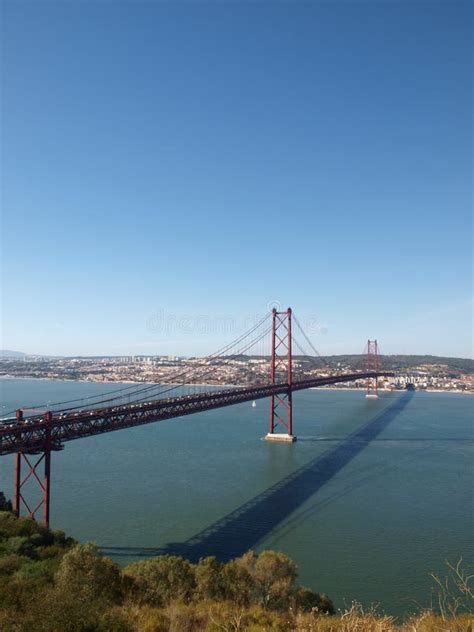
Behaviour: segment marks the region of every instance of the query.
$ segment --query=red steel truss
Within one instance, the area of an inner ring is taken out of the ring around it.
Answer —
[[[378,345],[377,340],[368,340],[367,347],[367,373],[373,372],[377,373],[379,368],[378,357]],[[378,396],[378,375],[367,377],[367,390],[366,397],[377,398]]]
[[[395,374],[391,372],[372,371],[309,379],[292,382],[291,369],[291,344],[288,339],[291,334],[291,310],[283,313],[283,325],[278,325],[278,315],[275,324],[275,344],[273,380],[284,371],[286,376],[285,381],[258,386],[233,388],[217,391],[97,409],[89,409],[73,413],[54,413],[48,412],[43,415],[24,418],[21,410],[17,411],[17,420],[0,424],[0,455],[15,454],[14,511],[19,515],[22,509],[26,509],[27,515],[33,518],[42,507],[44,524],[49,524],[51,452],[61,450],[64,442],[209,410],[268,397],[271,397],[271,432],[280,423],[290,435],[292,431],[291,404],[291,392],[314,387],[363,379],[374,379],[378,376]],[[37,505],[28,503],[23,492],[24,485],[30,480],[38,485],[41,498]],[[278,353],[279,348],[286,350],[286,356]],[[26,464],[26,476],[22,477],[22,468]]]
[[[279,425],[288,435],[292,436],[292,338],[291,325],[292,311],[290,307],[285,312],[279,312],[274,308],[272,311],[272,345],[271,368],[271,384],[277,384],[277,377],[285,376],[287,387],[283,392],[272,394],[270,400],[269,434],[274,434]]]
[[[45,413],[44,418],[44,442],[40,454],[32,454],[28,455],[22,451],[18,451],[15,456],[13,507],[14,513],[19,517],[22,507],[25,508],[29,517],[35,519],[37,513],[42,507],[43,523],[49,527],[50,507],[50,485],[51,463],[51,434],[53,417],[51,411]],[[39,487],[40,495],[40,500],[35,504],[30,504],[23,493],[23,489],[28,481],[35,483]],[[20,408],[17,412],[17,419],[19,423],[23,423],[23,412]],[[22,465],[26,466],[26,474],[22,479]],[[43,475],[41,478],[40,467],[43,464]]]
[[[45,451],[45,447],[50,441],[51,451],[60,450],[64,442],[195,413],[264,398],[288,392],[288,385],[286,381],[281,383],[249,387],[241,387],[185,396],[117,406],[108,408],[90,409],[74,413],[53,413],[50,432],[45,416],[31,417],[12,423],[4,423],[0,425],[0,455],[15,454],[19,452],[37,455]],[[292,382],[292,392],[314,387],[347,382],[374,377],[375,373],[360,372],[327,377],[314,378]],[[383,371],[376,375],[394,376],[393,372]]]

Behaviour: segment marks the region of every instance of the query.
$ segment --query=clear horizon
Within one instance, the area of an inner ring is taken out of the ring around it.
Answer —
[[[378,338],[382,354],[431,355],[472,359],[472,3],[463,1],[415,2],[178,3],[2,3],[2,144],[2,347],[35,355],[207,355],[246,329],[246,323],[275,303],[293,307],[322,356],[361,353],[368,338]]]

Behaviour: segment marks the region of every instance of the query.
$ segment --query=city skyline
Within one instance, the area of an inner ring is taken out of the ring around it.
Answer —
[[[215,350],[274,302],[293,307],[301,320],[315,324],[310,337],[322,355],[361,353],[367,338],[378,338],[382,353],[472,357],[472,5],[466,2],[414,3],[171,4],[2,3],[2,347],[38,355],[204,355]],[[231,335],[221,323],[231,322]]]

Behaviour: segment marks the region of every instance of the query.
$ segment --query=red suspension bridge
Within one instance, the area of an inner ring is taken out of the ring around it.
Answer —
[[[14,476],[13,509],[18,516],[24,511],[32,518],[41,510],[43,521],[48,526],[50,513],[51,456],[53,452],[63,449],[65,443],[69,441],[250,401],[266,398],[270,399],[269,428],[265,439],[293,442],[296,438],[293,433],[293,392],[315,387],[366,379],[368,397],[377,397],[378,377],[395,375],[379,369],[377,341],[368,341],[366,370],[350,373],[324,373],[321,369],[329,365],[319,354],[289,308],[285,311],[272,310],[270,327],[266,316],[244,334],[215,353],[203,358],[197,366],[173,373],[166,384],[161,383],[128,386],[87,398],[52,404],[38,414],[38,407],[17,409],[13,418],[2,420],[0,424],[0,455],[14,454]],[[271,346],[268,361],[267,379],[260,378],[258,382],[249,386],[208,390],[204,392],[170,395],[174,391],[203,380],[210,381],[217,368],[228,366],[237,359],[252,352],[268,338]],[[24,493],[26,483],[35,482],[39,490],[39,501],[33,504]],[[301,353],[297,362],[293,352],[295,345]],[[295,337],[293,322],[300,335]]]

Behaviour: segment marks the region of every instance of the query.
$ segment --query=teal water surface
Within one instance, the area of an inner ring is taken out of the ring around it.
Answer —
[[[298,563],[300,582],[331,596],[339,608],[355,599],[366,605],[379,602],[385,611],[398,615],[430,604],[431,572],[444,573],[445,560],[473,562],[473,438],[472,425],[473,399],[469,396],[445,393],[385,393],[377,400],[366,400],[361,391],[310,390],[294,394],[294,427],[299,440],[293,444],[273,444],[263,441],[268,417],[268,401],[260,400],[254,408],[249,403],[67,443],[64,450],[53,455],[51,524],[82,541],[94,541],[122,564],[164,552],[185,554],[192,559],[213,553],[226,560],[251,548],[283,550]],[[86,396],[118,388],[114,385],[46,380],[7,380],[1,380],[3,413],[15,407]],[[0,458],[1,489],[11,495],[13,456]]]

